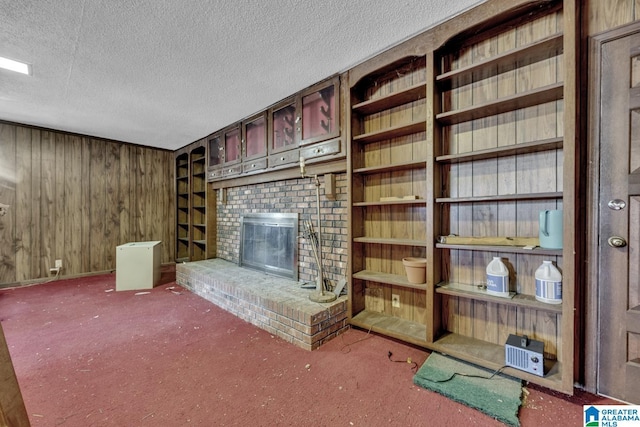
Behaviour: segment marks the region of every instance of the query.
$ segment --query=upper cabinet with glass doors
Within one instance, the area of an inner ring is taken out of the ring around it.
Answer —
[[[270,109],[271,129],[271,140],[270,153],[274,153],[295,148],[301,145],[305,145],[337,137],[340,133],[339,112],[339,78],[335,77],[329,80],[313,86],[303,91],[296,96],[280,103]]]
[[[239,126],[236,125],[226,129],[223,133],[224,137],[224,149],[225,155],[224,164],[225,166],[235,164],[241,162],[241,135]]]
[[[286,100],[270,109],[270,128],[271,144],[269,148],[269,153],[275,153],[297,147],[300,139],[299,132],[300,128],[299,126],[300,120],[298,102],[297,97]]]
[[[265,113],[261,113],[242,122],[242,126],[243,136],[242,135],[243,147],[243,159],[249,159],[260,158],[266,156],[267,150],[267,122]]]
[[[264,112],[247,119],[242,122],[242,139],[243,173],[248,173],[255,172],[266,169],[267,165],[267,139],[268,134],[267,123],[267,114]]]
[[[237,124],[227,128],[208,137],[209,158],[208,165],[208,181],[215,180],[239,174],[243,171],[240,163],[242,159],[241,134],[240,128]]]
[[[337,77],[313,87],[303,92],[301,96],[302,115],[301,132],[301,145],[310,144],[339,136],[339,107],[338,98],[339,84]]]
[[[300,155],[313,162],[322,161],[346,155],[343,145],[338,139],[340,135],[340,77],[336,76],[302,91],[274,105],[268,109],[215,133],[209,137],[209,181],[221,180],[241,174],[255,173],[268,169],[280,169],[299,162]]]
[[[207,138],[208,150],[208,170],[207,179],[208,181],[220,179],[222,176],[222,167],[224,160],[224,141],[221,133],[218,133],[211,135]]]

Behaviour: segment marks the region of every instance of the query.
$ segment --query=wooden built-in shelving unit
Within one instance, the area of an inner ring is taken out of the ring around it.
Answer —
[[[532,153],[552,150],[561,149],[563,145],[563,137],[556,137],[547,139],[520,143],[516,145],[503,146],[477,150],[470,152],[455,154],[441,155],[436,157],[435,161],[442,164],[449,163],[457,163],[478,160],[512,156],[522,154]]]
[[[459,67],[454,70],[446,71],[439,74],[435,78],[436,83],[443,88],[451,89],[466,85],[473,79],[473,74],[481,72],[485,78],[496,76],[506,71],[513,70],[516,63],[518,67],[523,67],[548,58],[562,51],[563,47],[563,36],[560,32],[525,45],[513,48],[485,59],[478,60],[471,64]]]
[[[392,139],[425,131],[426,126],[424,120],[398,125],[383,129],[359,135],[353,137],[353,140],[361,143],[370,143]]]
[[[184,262],[201,260],[214,257],[216,252],[216,230],[215,193],[207,183],[207,153],[206,143],[203,139],[178,151],[175,156],[176,168],[177,223],[176,228],[176,262]]]
[[[390,316],[381,312],[364,309],[353,316],[350,321],[352,325],[378,333],[381,333],[396,339],[419,345],[424,346],[427,329],[424,323],[408,320],[404,318],[394,316]]]
[[[500,304],[524,307],[556,313],[561,313],[563,308],[559,305],[549,304],[536,300],[534,296],[530,295],[514,293],[511,297],[501,297],[492,295],[474,285],[456,283],[449,282],[449,283],[440,285],[436,288],[436,292],[442,294],[465,297],[480,301],[492,302]]]
[[[407,281],[402,264],[403,257],[425,257],[427,243],[425,218],[427,207],[426,194],[427,182],[426,159],[426,62],[424,57],[410,56],[395,63],[395,67],[368,75],[351,87],[351,142],[348,155],[350,219],[351,299],[351,324],[421,345],[427,344],[427,329],[425,323],[427,284],[414,284]],[[391,306],[391,295],[400,295],[401,307]]]
[[[363,270],[353,274],[353,277],[357,279],[380,283],[400,286],[402,287],[422,290],[426,290],[426,284],[418,284],[410,283],[405,276],[401,276],[394,274],[383,273],[378,271]]]
[[[486,252],[489,251],[503,253],[518,253],[551,256],[561,256],[563,252],[562,250],[554,249],[545,249],[538,247],[531,249],[527,249],[522,247],[510,246],[499,246],[477,245],[447,244],[445,243],[436,243],[434,247],[442,249],[456,249],[472,251],[482,251]]]
[[[189,239],[190,221],[189,162],[189,158],[188,153],[182,153],[176,156],[176,199],[177,211],[176,216],[177,220],[176,229],[176,262],[181,262],[189,260]]]
[[[421,82],[395,92],[393,92],[386,96],[372,99],[358,103],[352,106],[352,111],[361,115],[376,113],[416,101],[425,98],[426,94],[424,83]]]
[[[562,83],[555,83],[544,87],[529,90],[525,92],[503,97],[499,99],[482,102],[472,106],[444,112],[437,114],[436,118],[439,123],[446,125],[451,125],[501,114],[519,109],[522,109],[561,99],[563,95],[563,87]]]
[[[383,165],[370,167],[358,168],[353,170],[353,173],[364,175],[369,174],[381,173],[394,171],[407,170],[414,169],[418,167],[422,167],[426,163],[426,159],[417,159],[419,160],[392,164],[388,165]]]
[[[207,245],[206,235],[207,235],[207,211],[206,158],[206,146],[200,146],[190,151],[191,171],[191,192],[192,196],[191,215],[192,220],[191,225],[191,250],[190,259],[194,261],[206,259]]]
[[[572,208],[563,204],[566,194],[572,191],[570,181],[565,189],[564,161],[574,152],[564,142],[565,129],[564,116],[565,95],[565,79],[563,73],[563,26],[562,2],[530,14],[527,20],[520,18],[478,34],[467,42],[460,39],[440,47],[433,53],[434,67],[430,72],[434,82],[433,170],[434,178],[433,236],[453,234],[464,236],[538,236],[538,211],[549,209],[564,209],[569,216]],[[566,269],[563,279],[564,300],[561,306],[536,301],[534,273],[543,260],[552,260],[562,271],[565,261],[564,254],[573,254],[573,242],[565,242],[564,250],[530,249],[516,247],[436,244],[428,248],[429,257],[439,264],[428,272],[436,293],[435,306],[440,308],[439,326],[434,335],[433,348],[490,368],[499,367],[504,363],[504,343],[509,334],[525,335],[544,342],[547,371],[543,378],[518,370],[510,369],[509,373],[551,388],[571,393],[573,389],[573,279]],[[510,266],[513,298],[503,298],[487,294],[482,288],[486,266],[493,256],[499,256]]]
[[[480,202],[503,201],[530,200],[562,199],[562,192],[548,192],[546,193],[531,193],[509,194],[502,195],[482,196],[460,197],[444,197],[436,198],[436,203],[465,203]]]
[[[565,5],[575,12],[574,1],[521,1],[502,3],[503,11],[479,6],[458,20],[468,26],[456,30],[454,24],[440,27],[388,52],[389,62],[376,57],[377,68],[364,64],[349,73],[351,120],[348,157],[349,197],[350,321],[354,325],[444,353],[494,370],[505,365],[505,342],[509,334],[525,335],[544,342],[546,374],[542,377],[511,368],[504,370],[509,374],[567,393],[573,393],[575,253],[573,233],[566,234],[563,250],[521,247],[438,243],[439,236],[500,237],[538,237],[538,212],[550,209],[564,209],[565,225],[571,225],[575,202],[575,117],[564,114],[575,109],[576,80],[564,62],[565,44],[575,41],[578,33],[575,19],[564,20]],[[563,303],[557,305],[536,301],[534,273],[543,260],[552,260],[563,272]],[[498,255],[510,266],[512,287],[509,298],[488,294],[483,287],[487,264]],[[426,284],[417,285],[407,282],[401,260],[405,257],[427,257]],[[400,306],[392,306],[392,295],[399,296]]]

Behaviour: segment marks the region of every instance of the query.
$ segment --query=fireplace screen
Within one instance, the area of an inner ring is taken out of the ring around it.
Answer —
[[[298,281],[298,271],[297,266],[298,260],[297,245],[298,229],[298,213],[255,213],[242,216],[240,247],[240,266],[246,267],[293,279]]]

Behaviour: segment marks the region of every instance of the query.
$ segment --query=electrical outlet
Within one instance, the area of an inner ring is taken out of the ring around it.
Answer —
[[[55,268],[57,268],[61,269],[62,267],[62,260],[60,259],[56,259],[55,262]]]
[[[392,300],[391,298],[392,303],[392,307],[396,308],[400,308],[400,296],[397,294],[392,294]]]

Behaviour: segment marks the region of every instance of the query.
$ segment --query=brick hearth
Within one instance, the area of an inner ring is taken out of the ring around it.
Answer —
[[[220,259],[212,259],[203,261],[176,264],[176,279],[177,283],[229,312],[258,327],[289,342],[307,350],[314,350],[340,333],[347,327],[347,297],[343,296],[331,303],[316,303],[309,300],[309,296],[312,290],[301,288],[298,282],[243,268],[231,262]]]

